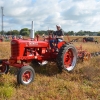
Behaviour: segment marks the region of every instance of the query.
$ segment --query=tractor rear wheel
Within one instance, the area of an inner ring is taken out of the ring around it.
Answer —
[[[9,70],[9,65],[4,65],[0,64],[0,74],[7,74]]]
[[[20,69],[19,70],[17,76],[17,80],[18,84],[27,85],[34,81],[35,73],[34,69],[30,66],[24,66]]]
[[[75,47],[71,44],[64,44],[60,49],[58,54],[57,61],[57,65],[61,73],[62,69],[63,69],[67,71],[72,71],[74,68],[76,64],[77,60],[77,51]]]

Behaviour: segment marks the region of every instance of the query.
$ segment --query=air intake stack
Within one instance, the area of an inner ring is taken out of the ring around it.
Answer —
[[[33,39],[34,37],[34,22],[32,20],[32,26],[30,32],[30,38]]]

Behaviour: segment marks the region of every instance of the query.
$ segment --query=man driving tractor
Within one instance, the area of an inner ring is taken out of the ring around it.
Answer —
[[[57,31],[54,32],[52,36],[54,37],[52,38],[54,39],[50,40],[50,45],[51,49],[54,48],[54,44],[53,46],[54,42],[56,44],[59,42],[63,41],[64,32],[61,28],[61,25],[59,23],[57,26],[56,24]]]

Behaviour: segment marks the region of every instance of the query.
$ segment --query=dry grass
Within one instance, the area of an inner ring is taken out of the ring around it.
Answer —
[[[11,50],[10,46],[10,42],[0,42],[0,59],[9,59],[9,58],[11,54],[10,48]]]
[[[16,70],[16,68],[12,67],[9,68],[11,69],[10,72],[6,75],[1,75],[0,78],[0,100],[100,100],[100,56],[92,58],[91,59],[91,60],[79,63],[78,63],[73,71],[69,73],[65,71],[61,72],[63,73],[58,73],[58,69],[55,63],[49,63],[48,65],[35,68],[34,67],[36,74],[35,81],[31,84],[27,86],[18,86],[16,80],[16,75],[14,74]],[[100,44],[90,43],[85,43],[77,42],[79,43],[74,43],[76,47],[82,44],[84,50],[85,47],[88,51],[93,52],[96,50],[96,51],[100,51],[99,46],[100,48]],[[7,43],[0,43],[1,48],[0,49],[0,58],[9,58],[10,54],[10,44],[6,42]]]

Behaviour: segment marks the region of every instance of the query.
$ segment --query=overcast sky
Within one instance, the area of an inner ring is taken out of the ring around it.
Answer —
[[[19,30],[23,28],[31,28],[31,21],[34,21],[34,27],[36,31],[39,30],[46,30],[50,29],[52,30],[56,30],[56,24],[60,24],[61,25],[63,30],[68,31],[76,31],[76,32],[81,30],[86,31],[100,31],[100,0],[0,0],[0,6],[5,8],[4,9],[3,11],[4,15],[3,19],[4,25],[4,31],[15,30]],[[2,30],[1,25],[2,27],[1,21],[2,17],[2,10],[0,10],[0,31]]]

